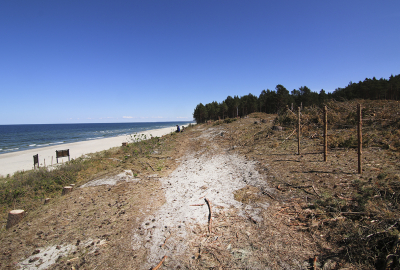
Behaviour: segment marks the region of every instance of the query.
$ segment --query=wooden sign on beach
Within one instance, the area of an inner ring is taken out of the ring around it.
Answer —
[[[35,169],[36,167],[36,163],[38,168],[39,168],[39,161],[38,154],[37,154],[33,156],[34,166]]]
[[[70,158],[69,149],[65,149],[67,150],[56,150],[56,159],[58,164],[58,158],[65,157],[69,156],[68,157],[69,162],[70,160]]]

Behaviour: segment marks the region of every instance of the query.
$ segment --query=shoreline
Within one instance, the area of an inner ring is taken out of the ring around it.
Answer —
[[[149,130],[138,133],[133,133],[133,134],[100,139],[70,143],[39,148],[20,151],[1,154],[0,157],[0,175],[5,177],[9,174],[10,176],[19,171],[33,170],[33,155],[39,154],[39,166],[43,168],[44,164],[47,167],[57,163],[55,150],[62,150],[69,149],[71,159],[75,159],[84,155],[110,149],[111,148],[121,146],[123,142],[129,142],[129,136],[136,134],[140,135],[143,134],[149,136],[151,133],[153,137],[160,137],[175,131],[176,127],[169,127],[165,128]],[[58,162],[61,163],[69,160],[67,156],[62,158],[58,158]]]

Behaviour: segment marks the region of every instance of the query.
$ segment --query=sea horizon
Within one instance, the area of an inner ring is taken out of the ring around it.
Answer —
[[[126,122],[104,123],[70,123],[48,124],[14,124],[0,125],[0,155],[3,154],[45,147],[55,145],[84,141],[128,135],[148,130],[152,130],[170,127],[172,128],[177,125],[187,125],[195,123],[194,121],[168,121],[166,122]]]

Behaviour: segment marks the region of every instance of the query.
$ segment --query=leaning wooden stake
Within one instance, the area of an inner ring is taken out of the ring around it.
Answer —
[[[300,131],[301,126],[300,111],[300,107],[298,107],[298,153],[300,156],[300,134],[301,136]]]
[[[159,269],[167,257],[166,255],[165,255],[158,265],[151,270],[155,270]]]
[[[327,159],[327,143],[328,145],[327,140],[328,142],[327,133],[327,125],[328,127],[327,120],[327,106],[324,106],[324,160],[326,163]]]
[[[361,104],[359,104],[357,105],[358,121],[358,173],[361,174],[362,174],[362,113]]]
[[[6,229],[7,229],[18,223],[24,216],[25,214],[24,210],[11,210],[8,215],[7,223],[6,225]]]
[[[209,231],[211,234],[212,230],[212,214],[211,201],[209,199],[205,198],[205,202],[206,201],[209,208]]]

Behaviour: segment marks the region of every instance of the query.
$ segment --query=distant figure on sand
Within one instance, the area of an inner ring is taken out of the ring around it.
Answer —
[[[182,128],[181,132],[182,132],[186,129],[185,128],[183,125]]]
[[[177,130],[175,131],[179,133],[180,132],[180,128],[178,124],[177,126],[176,124]]]

